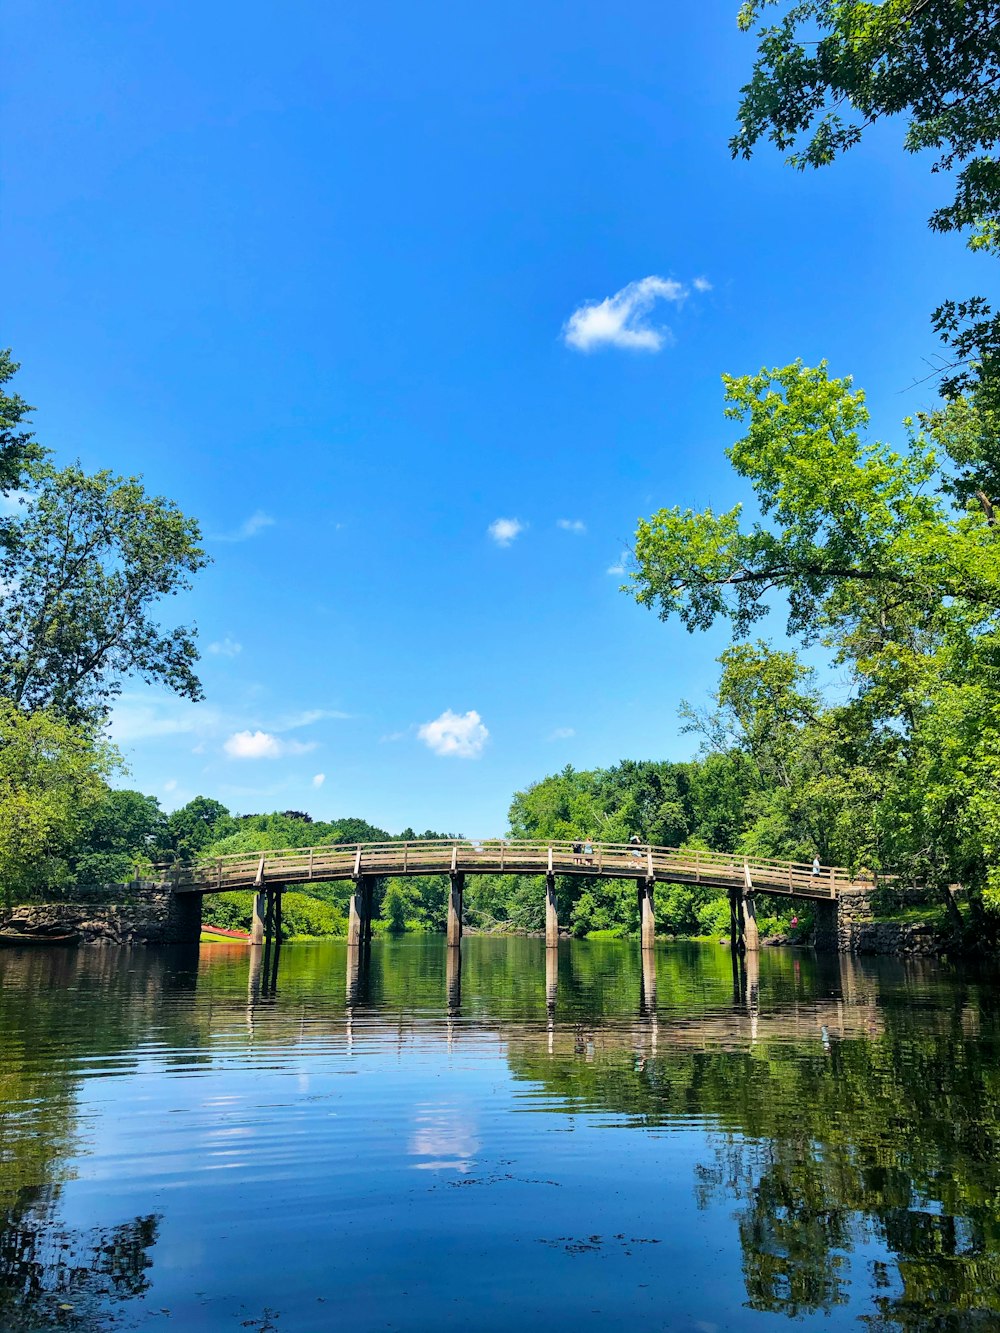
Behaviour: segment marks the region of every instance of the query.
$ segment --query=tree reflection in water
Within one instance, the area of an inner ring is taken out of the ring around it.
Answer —
[[[395,1063],[407,1032],[482,1056],[490,1036],[514,1078],[543,1093],[546,1109],[556,1113],[599,1112],[605,1153],[628,1153],[622,1135],[699,1127],[691,1162],[663,1190],[684,1191],[724,1220],[726,1244],[736,1239],[748,1307],[792,1321],[863,1306],[870,1329],[900,1332],[1000,1327],[1000,1010],[994,978],[940,968],[772,955],[733,970],[728,950],[669,948],[645,959],[630,945],[565,947],[549,956],[540,940],[466,940],[461,956],[435,940],[381,943],[362,953],[337,945],[282,949],[279,969],[249,968],[245,949],[170,964],[152,953],[55,959],[0,959],[0,1025],[5,1041],[0,1080],[0,1329],[94,1328],[93,1315],[146,1292],[158,1219],[145,1215],[109,1229],[71,1232],[59,1218],[60,1186],[78,1155],[76,1094],[82,1060],[92,1074],[105,1056],[119,1063],[152,1032],[187,1069],[207,1067],[216,1035],[280,1056],[322,1036],[327,1049],[376,1057],[381,1037],[392,1037]],[[441,1162],[440,1131],[473,1133],[438,1095],[406,1155]],[[455,1163],[480,1150],[461,1140]]]
[[[22,1212],[8,1211],[0,1231],[0,1325],[6,1333],[18,1333],[52,1328],[91,1329],[98,1311],[106,1314],[109,1302],[123,1302],[143,1295],[149,1287],[147,1272],[153,1262],[149,1252],[157,1238],[158,1218],[154,1215],[137,1218],[113,1227],[78,1231],[65,1227],[60,1221],[56,1198],[43,1197]]]

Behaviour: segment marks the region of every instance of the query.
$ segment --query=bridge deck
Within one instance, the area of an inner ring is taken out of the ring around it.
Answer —
[[[287,849],[203,859],[190,866],[161,867],[165,876],[180,892],[206,893],[352,879],[371,876],[417,876],[446,873],[479,874],[556,874],[700,884],[721,888],[745,888],[827,901],[855,882],[847,870],[825,865],[816,875],[809,864],[737,856],[724,853],[644,845],[593,843],[590,850],[575,851],[573,842],[482,839],[395,842]]]

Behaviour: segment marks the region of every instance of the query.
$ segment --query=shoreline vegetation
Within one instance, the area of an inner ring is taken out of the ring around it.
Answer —
[[[724,451],[750,508],[695,511],[673,502],[638,520],[623,591],[663,621],[678,620],[690,633],[729,629],[709,707],[680,703],[680,718],[698,753],[688,763],[628,762],[584,772],[568,767],[515,793],[509,812],[509,836],[650,843],[828,864],[927,890],[926,905],[878,904],[877,920],[932,929],[947,950],[994,956],[1000,939],[1000,677],[1000,315],[979,295],[942,301],[931,321],[947,352],[937,370],[940,398],[900,426],[898,444],[874,438],[865,392],[822,360],[722,375],[722,414],[741,433]],[[199,523],[135,478],[61,465],[33,435],[29,404],[7,387],[19,368],[9,349],[0,351],[0,884],[6,907],[127,880],[155,862],[312,844],[386,840],[391,835],[359,818],[316,823],[303,811],[238,816],[204,796],[167,815],[151,795],[114,788],[125,767],[106,727],[123,682],[137,677],[196,704],[203,698],[195,630],[163,614],[208,563]],[[979,6],[894,8],[820,0],[756,31],[758,57],[738,103],[732,156],[750,158],[771,142],[796,166],[826,169],[885,116],[907,120],[906,150],[932,149],[957,194],[929,217],[932,230],[964,235],[972,252],[995,260],[1000,251],[994,39]],[[558,881],[559,917],[576,936],[636,931],[635,894],[613,881]],[[497,874],[470,884],[465,906],[473,928],[540,929],[543,896],[530,881]],[[380,881],[375,915],[391,931],[443,928],[446,878]],[[729,928],[726,898],[691,886],[662,885],[656,893],[657,927],[665,934],[712,937]],[[290,936],[339,934],[346,915],[343,893],[333,886],[285,896],[285,929]],[[760,897],[761,934],[791,934],[793,907]],[[246,906],[223,896],[206,902],[207,920],[243,926]],[[800,654],[820,648],[840,683],[834,693]],[[768,615],[784,619],[782,645],[754,636]],[[766,5],[748,0],[738,18],[745,32],[764,20]],[[796,938],[810,938],[811,911],[797,911]]]

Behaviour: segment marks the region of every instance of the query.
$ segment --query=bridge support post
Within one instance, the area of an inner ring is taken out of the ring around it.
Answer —
[[[648,879],[639,881],[638,890],[641,948],[645,950],[654,948],[655,943],[654,880]]]
[[[374,913],[374,895],[376,882],[374,877],[366,876],[361,880],[362,900],[362,929],[363,943],[370,946],[373,931],[372,924]]]
[[[555,874],[546,874],[545,925],[546,948],[554,948],[558,946],[559,940],[559,927],[556,895]]]
[[[757,952],[759,948],[759,932],[756,917],[755,898],[753,894],[747,893],[741,895],[742,927],[743,945],[746,952]]]
[[[265,931],[265,918],[267,909],[266,898],[266,891],[262,887],[253,894],[253,910],[250,940],[252,946],[263,946]]]
[[[742,894],[741,890],[734,888],[729,890],[730,916],[730,947],[735,954],[744,952],[743,927]]]
[[[461,944],[462,930],[462,917],[464,882],[464,874],[460,872],[452,872],[450,876],[450,885],[448,903],[447,926],[447,944],[451,947],[457,947]]]
[[[359,878],[354,881],[354,887],[349,900],[349,915],[347,941],[349,946],[359,946],[367,940],[370,929],[370,897],[365,878]]]

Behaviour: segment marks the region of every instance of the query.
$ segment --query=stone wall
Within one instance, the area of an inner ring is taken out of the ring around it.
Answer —
[[[109,886],[100,896],[69,902],[36,903],[17,906],[5,912],[0,909],[0,925],[9,930],[27,933],[60,933],[79,932],[86,943],[143,944],[168,944],[198,942],[201,929],[201,896],[197,894],[177,894],[168,886],[156,882],[138,881],[125,885]]]
[[[843,889],[839,892],[836,907],[836,949],[844,953],[896,955],[933,955],[941,952],[941,939],[935,928],[927,924],[875,919],[876,890],[872,888]],[[906,901],[924,901],[925,898],[910,897]],[[924,894],[923,890],[914,890],[912,894]],[[817,948],[824,947],[817,937]]]

